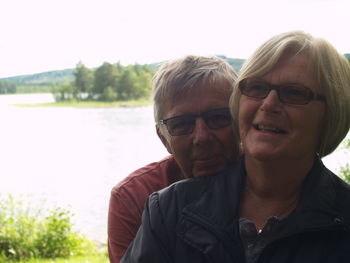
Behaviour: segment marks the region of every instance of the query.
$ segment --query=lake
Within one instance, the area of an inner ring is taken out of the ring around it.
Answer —
[[[0,138],[0,174],[1,178],[0,192],[27,196],[36,200],[44,200],[51,206],[56,205],[68,208],[75,213],[74,220],[78,229],[92,239],[102,242],[106,241],[107,216],[108,204],[111,188],[132,171],[153,161],[157,161],[168,154],[155,133],[152,107],[89,108],[33,107],[18,107],[8,104],[19,103],[36,103],[53,101],[52,94],[35,94],[33,95],[0,95],[0,121],[1,125]],[[340,147],[331,155],[323,159],[328,168],[336,172],[342,164],[348,160],[348,153]]]

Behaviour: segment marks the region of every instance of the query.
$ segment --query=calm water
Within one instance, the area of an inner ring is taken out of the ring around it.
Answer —
[[[167,154],[156,134],[154,128],[152,107],[120,108],[87,108],[82,109],[72,108],[24,108],[7,105],[14,103],[33,103],[53,101],[52,95],[47,94],[37,95],[12,95],[0,96],[0,121],[1,125],[0,136],[0,174],[1,178],[0,189],[1,193],[9,192],[15,195],[20,194],[29,195],[38,200],[47,200],[48,205],[58,205],[70,208],[75,214],[75,221],[78,228],[91,238],[104,242],[106,238],[107,213],[110,190],[115,184],[136,168],[160,159]],[[325,164],[332,170],[336,172],[342,163],[348,161],[348,153],[340,149],[328,157],[324,158]]]
[[[25,108],[10,106],[5,106],[7,102],[13,103],[17,101],[26,103],[53,100],[50,95],[22,95],[18,96],[0,96],[0,121],[1,125],[0,138],[0,174],[1,178],[0,193],[9,192],[15,194],[30,194],[39,199],[47,199],[47,203],[65,206],[69,206],[74,213],[77,226],[91,238],[104,241],[106,237],[106,226],[108,202],[111,188],[119,181],[133,170],[148,163],[162,158],[166,153],[154,130],[152,107],[89,109],[65,108]]]

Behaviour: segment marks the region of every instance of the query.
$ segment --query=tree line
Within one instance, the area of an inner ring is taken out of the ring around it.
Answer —
[[[113,64],[105,62],[99,67],[95,69],[91,69],[87,67],[80,61],[76,66],[74,73],[74,81],[59,84],[53,87],[53,93],[57,101],[61,101],[73,99],[80,100],[122,101],[129,100],[136,100],[145,98],[149,98],[151,91],[151,80],[155,72],[150,66],[137,64],[133,65],[123,66],[119,63]]]
[[[78,62],[75,69],[69,69],[57,72],[48,72],[36,74],[28,76],[22,76],[0,79],[0,94],[29,93],[43,93],[52,92],[58,101],[74,99],[79,100],[92,100],[113,101],[134,100],[148,98],[151,92],[151,80],[154,74],[158,64],[121,66],[120,63],[114,64],[104,62],[100,67],[93,69],[87,68],[82,62]],[[239,71],[244,61],[243,59],[231,59],[224,56],[218,56],[224,59],[237,71]],[[350,63],[350,54],[345,54],[345,55]]]
[[[6,81],[0,81],[0,94],[12,94],[16,93],[16,85],[13,83]]]

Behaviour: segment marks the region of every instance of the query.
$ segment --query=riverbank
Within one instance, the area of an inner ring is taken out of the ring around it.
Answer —
[[[118,101],[107,102],[105,101],[81,101],[73,100],[56,102],[36,103],[25,103],[13,104],[14,106],[23,107],[63,107],[86,108],[101,108],[124,107],[128,107],[147,106],[152,104],[151,100],[144,99],[142,100]]]

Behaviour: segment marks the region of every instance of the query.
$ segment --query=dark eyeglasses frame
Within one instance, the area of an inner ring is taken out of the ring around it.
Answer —
[[[171,136],[180,136],[187,135],[192,133],[195,127],[195,125],[193,125],[192,129],[185,133],[177,134],[172,134],[167,125],[168,121],[185,117],[186,118],[192,118],[195,120],[198,118],[203,118],[204,121],[208,128],[215,130],[215,129],[219,129],[227,127],[231,124],[233,120],[231,119],[230,123],[226,125],[218,127],[213,127],[207,123],[206,118],[207,115],[213,112],[220,111],[227,111],[230,116],[230,111],[228,107],[224,107],[226,108],[218,108],[207,111],[200,114],[192,114],[175,116],[167,119],[163,119],[159,120],[159,123],[163,125],[166,125],[168,131]]]
[[[300,84],[285,84],[277,85],[271,84],[261,79],[257,78],[247,78],[242,80],[239,84],[239,89],[243,95],[244,95],[248,97],[259,99],[264,99],[268,96],[271,91],[271,90],[275,90],[277,93],[279,100],[283,103],[287,104],[304,105],[309,103],[313,100],[319,100],[324,101],[326,100],[325,96],[314,92],[311,89]],[[307,96],[304,101],[297,102],[295,101],[292,102],[284,99],[282,93],[283,95],[283,89],[285,89],[285,87],[292,87],[297,88],[306,92]],[[248,80],[256,83],[263,84],[264,86],[269,88],[268,92],[265,95],[261,96],[254,96],[248,95],[248,94],[245,88],[246,88]]]

